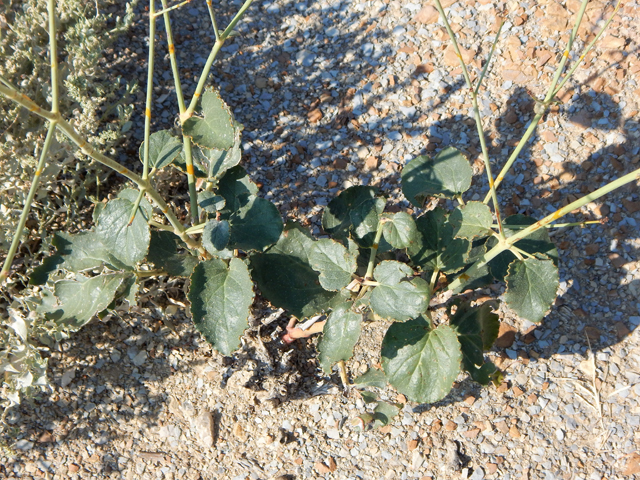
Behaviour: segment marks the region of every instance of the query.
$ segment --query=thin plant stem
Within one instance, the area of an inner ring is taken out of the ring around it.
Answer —
[[[155,45],[156,20],[155,11],[155,0],[149,0],[149,41],[148,64],[147,87],[145,113],[144,138],[143,151],[143,173],[142,178],[147,181],[149,174],[149,145],[150,129],[153,86],[154,61]]]
[[[163,13],[164,20],[171,66],[176,93],[181,122],[184,125],[183,116],[186,109],[180,80],[174,43],[170,20],[168,12]],[[190,199],[190,210],[193,223],[197,224],[199,220],[197,196],[190,137],[183,134],[183,143],[185,156],[185,160]],[[167,10],[167,0],[161,0],[162,5],[164,10]]]
[[[384,222],[382,218],[379,222],[373,244],[371,248],[369,260],[367,270],[365,275],[364,280],[373,280],[373,271],[378,248],[382,236],[383,230],[383,226]]]
[[[530,235],[541,228],[545,227],[558,219],[579,208],[609,193],[614,190],[634,181],[640,181],[640,168],[621,177],[585,196],[569,204],[510,237],[499,241],[495,246],[475,263],[464,273],[459,276],[447,286],[446,290],[454,290],[463,286],[471,278],[486,264],[502,252],[509,249],[518,241]]]
[[[436,282],[438,278],[439,273],[439,269],[436,268],[432,274],[430,281],[430,292],[433,293]]]
[[[349,386],[348,376],[347,374],[346,365],[344,360],[340,360],[338,363],[338,367],[341,380],[343,384],[343,389],[347,390]]]
[[[58,73],[57,50],[56,14],[55,13],[55,0],[48,0],[49,32],[49,36],[51,71],[52,105],[51,111],[54,115],[59,113],[59,80]]]
[[[153,14],[154,16],[158,16],[166,14],[171,11],[179,8],[191,2],[193,0],[185,0],[185,1],[167,8],[165,2],[163,2],[163,9],[160,11]],[[150,14],[151,16],[151,11]]]
[[[23,236],[26,223],[33,202],[38,189],[42,172],[45,165],[51,144],[55,136],[56,122],[50,122],[47,133],[37,166],[36,171],[33,177],[30,189],[28,194],[19,220],[18,225],[1,271],[0,272],[0,286],[8,277],[10,272],[10,268]]]
[[[213,30],[215,35],[216,41],[220,41],[220,35],[216,20],[215,13],[212,7],[212,1],[210,0],[206,0],[206,3],[212,23]]]
[[[145,190],[144,188],[140,188],[139,193],[133,206],[132,211],[128,225],[132,224],[135,218],[136,213],[144,196]]]
[[[613,12],[609,18],[605,23],[598,33],[594,38],[583,51],[579,58],[569,70],[560,82],[554,91],[553,96],[557,95],[575,71],[582,63],[587,55],[603,34],[610,24],[617,13],[621,5],[621,0],[618,0]]]
[[[496,189],[501,184],[513,164],[535,131],[540,122],[546,113],[551,103],[562,86],[570,77],[577,67],[577,63],[568,73],[558,88],[557,85],[561,75],[564,70],[567,61],[585,12],[588,0],[583,0],[575,22],[566,48],[560,63],[557,68],[550,86],[543,102],[537,102],[535,115],[521,139],[504,166],[496,178],[495,183]],[[483,202],[487,204],[490,198],[490,194],[486,194]]]
[[[496,46],[501,33],[502,28],[504,24],[504,21],[501,21],[498,31],[495,37],[490,51],[484,67],[478,80],[474,93],[477,95],[481,86],[482,82],[488,71],[493,55],[494,55]]]
[[[587,225],[594,224],[600,224],[607,223],[602,220],[585,221],[579,222],[562,223],[556,224],[556,223],[545,225],[545,228],[550,229],[554,228],[577,227],[585,228]],[[528,227],[524,225],[510,225],[508,229],[515,230],[520,230]],[[497,225],[492,225],[493,228],[497,228]]]
[[[242,17],[253,1],[254,0],[246,0],[224,31],[221,35],[221,39],[224,41],[230,36],[236,25]]]
[[[162,230],[167,231],[173,232],[175,230],[169,225],[163,224],[152,219],[148,221],[148,224]]]
[[[500,210],[493,178],[486,140],[484,132],[483,123],[478,104],[477,98],[480,84],[474,89],[465,63],[463,59],[454,33],[448,21],[440,0],[435,0],[436,7],[442,18],[462,69],[463,75],[471,94],[475,122],[481,146],[483,160],[490,190],[488,194],[492,199],[495,213],[499,230],[500,237],[505,239],[505,236],[502,225]],[[487,61],[487,66],[490,61],[491,55]],[[484,76],[484,71],[481,78],[481,80]]]

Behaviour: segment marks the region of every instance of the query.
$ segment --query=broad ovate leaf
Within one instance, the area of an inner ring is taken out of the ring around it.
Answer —
[[[378,191],[375,187],[353,186],[340,193],[337,197],[330,201],[323,213],[322,224],[325,231],[334,238],[344,239],[352,232],[358,245],[364,248],[368,248],[372,246],[380,215],[382,214],[386,201],[378,195]]]
[[[430,291],[428,283],[419,277],[414,277],[414,271],[408,266],[398,261],[383,261],[374,269],[374,279],[380,284],[373,288],[370,299],[370,306],[376,314],[384,318],[399,321],[405,321],[418,316],[427,310],[430,299]]]
[[[183,126],[183,132],[186,136],[190,137],[195,144],[203,148],[222,150],[227,150],[234,146],[235,132],[235,128],[232,113],[230,109],[222,99],[216,90],[212,89],[205,92],[202,97],[201,103],[202,117],[193,116],[186,121]]]
[[[418,240],[407,250],[412,262],[426,270],[432,271],[436,269],[445,273],[454,273],[464,267],[470,250],[471,244],[468,240],[454,237],[453,228],[444,212],[440,207],[427,212],[416,220],[418,232]]]
[[[452,147],[446,147],[433,158],[426,156],[420,156],[409,162],[402,171],[402,189],[405,196],[416,207],[423,207],[427,198],[431,196],[437,196],[449,198],[454,198],[470,188],[473,171],[469,162],[458,150]]]
[[[365,373],[354,379],[354,384],[359,388],[371,387],[384,388],[387,386],[388,382],[386,376],[382,370],[375,369],[369,368]]]
[[[117,197],[126,199],[135,204],[139,196],[139,190],[132,188],[125,188],[118,193]],[[142,212],[147,220],[147,221],[152,218],[153,208],[151,204],[144,195],[140,198],[139,208]]]
[[[136,211],[133,222],[129,224],[134,206],[132,202],[123,198],[117,198],[108,202],[100,214],[96,229],[96,233],[111,255],[126,265],[133,266],[144,259],[148,250],[150,239],[150,230],[146,218],[139,207]]]
[[[226,203],[224,197],[221,196],[209,191],[198,192],[198,205],[204,210],[208,213],[215,213],[224,209]]]
[[[165,231],[152,231],[149,252],[146,259],[158,268],[163,270],[169,275],[174,276],[187,277],[191,275],[195,267],[199,262],[198,258],[188,253],[178,253],[178,239],[176,235],[171,232]]]
[[[464,205],[459,206],[450,214],[449,221],[453,228],[453,233],[454,237],[471,240],[476,237],[488,235],[491,231],[493,220],[492,212],[488,206],[481,202],[472,201]]]
[[[227,247],[230,237],[230,227],[229,222],[225,220],[220,221],[213,219],[211,219],[206,222],[202,236],[202,246],[212,255],[216,256]]]
[[[72,331],[76,331],[89,322],[95,315],[108,307],[114,298],[126,274],[112,274],[100,275],[90,278],[77,275],[75,280],[62,280],[55,283],[54,292],[58,303],[52,308],[48,308],[47,317],[68,328]]]
[[[277,207],[268,200],[254,196],[250,196],[245,204],[240,207],[237,211],[233,212],[229,218],[230,237],[229,240],[229,248],[262,251],[267,247],[277,242],[283,229],[283,222]]]
[[[172,136],[168,130],[161,130],[150,135],[149,140],[149,166],[153,168],[160,169],[171,164],[175,158],[179,156],[182,150],[182,142],[176,138]],[[144,163],[144,148],[145,142],[142,142],[139,151],[140,161]]]
[[[383,226],[383,235],[385,240],[395,249],[401,249],[410,248],[418,239],[418,233],[415,221],[410,215],[404,212],[400,212],[392,214],[382,214],[385,222]]]
[[[277,243],[263,253],[258,253],[251,256],[252,275],[261,292],[274,306],[283,308],[300,319],[320,313],[330,308],[336,293],[327,291],[321,286],[318,273],[312,268],[309,258],[309,253],[314,242],[307,230],[295,222],[286,225]]]
[[[486,303],[478,307],[473,307],[467,302],[457,306],[455,313],[450,319],[450,324],[456,332],[461,346],[464,368],[471,374],[474,379],[481,379],[481,383],[485,384],[489,382],[489,376],[484,374],[491,367],[486,367],[484,371],[480,372],[484,364],[484,351],[489,349],[498,336],[499,326],[499,318],[497,314],[493,313],[491,307]],[[482,378],[486,377],[486,381]]]
[[[246,171],[239,165],[228,170],[220,179],[217,186],[217,194],[223,197],[225,201],[225,205],[224,212],[228,213],[236,211],[249,202],[250,197],[258,192],[258,186],[250,180]]]
[[[319,358],[319,362],[325,372],[329,374],[333,365],[337,362],[343,360],[349,360],[353,354],[353,349],[359,338],[361,330],[362,314],[351,311],[351,303],[345,302],[335,307],[330,314],[324,327],[322,336],[318,344]]]
[[[352,281],[352,276],[356,271],[356,257],[341,244],[331,239],[321,239],[313,243],[309,253],[309,258],[312,268],[320,273],[319,281],[325,290],[337,291],[347,286]]]
[[[542,320],[555,300],[559,284],[559,276],[558,269],[548,257],[540,256],[540,258],[529,258],[522,260],[516,260],[511,263],[506,278],[507,290],[504,298],[508,306],[519,316],[532,322],[537,323]]]
[[[229,355],[240,347],[240,337],[248,325],[248,317],[254,296],[252,283],[248,268],[243,261],[237,258],[232,258],[229,263],[217,258],[200,263],[195,269],[191,277],[191,284],[188,296],[191,303],[191,311],[196,327],[213,347],[224,355]]]
[[[429,320],[421,316],[408,322],[391,324],[382,342],[382,365],[390,384],[413,401],[421,403],[433,403],[442,399],[448,394],[459,371],[462,355],[456,333],[450,326],[441,325],[432,330]]]

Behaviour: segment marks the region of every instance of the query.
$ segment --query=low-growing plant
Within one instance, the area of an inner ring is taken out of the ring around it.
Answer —
[[[484,201],[463,201],[472,181],[472,166],[461,152],[449,146],[432,157],[420,156],[407,163],[402,172],[402,192],[420,214],[385,212],[386,199],[374,186],[350,186],[327,204],[321,222],[327,237],[316,239],[299,223],[283,223],[276,206],[258,195],[258,188],[241,165],[241,126],[215,88],[204,88],[212,62],[253,0],[247,0],[223,32],[218,29],[214,12],[208,4],[216,39],[189,106],[184,101],[176,63],[169,12],[166,0],[158,12],[153,0],[149,4],[149,61],[144,142],[140,146],[141,176],[102,154],[79,134],[58,110],[54,0],[49,0],[52,109],[46,111],[2,78],[0,93],[50,122],[38,169],[44,168],[53,132],[61,131],[88,156],[130,179],[137,188],[124,188],[116,198],[95,205],[93,229],[75,234],[60,232],[52,239],[57,251],[31,273],[30,283],[43,286],[40,298],[31,302],[32,314],[73,332],[123,301],[135,304],[139,283],[150,276],[165,275],[190,278],[188,297],[195,326],[215,349],[227,356],[239,348],[255,296],[254,285],[273,306],[285,308],[295,319],[321,319],[308,332],[323,330],[318,345],[320,366],[329,374],[337,363],[344,383],[349,384],[344,362],[351,357],[368,314],[393,322],[385,334],[380,353],[383,371],[373,369],[354,381],[357,387],[392,385],[414,402],[432,403],[445,398],[462,368],[478,383],[500,382],[501,372],[483,356],[497,338],[500,320],[488,302],[477,307],[457,295],[498,281],[506,283],[505,303],[521,318],[540,323],[553,304],[558,288],[558,254],[546,228],[572,225],[555,223],[558,219],[615,189],[640,178],[638,169],[538,220],[519,214],[502,219],[496,189],[562,88],[605,29],[611,18],[568,71],[564,71],[588,0],[583,1],[568,43],[546,97],[537,103],[533,121],[499,175],[493,176],[477,101],[480,85],[488,70],[493,48],[478,79],[474,83],[462,59],[460,64],[471,95],[490,189]],[[156,19],[163,15],[180,114],[178,133],[168,130],[150,133]],[[189,188],[191,225],[185,228],[154,185],[155,173],[171,166],[186,172]],[[0,278],[7,277],[39,179],[37,174]],[[399,410],[397,406],[379,402],[373,413],[362,417],[363,424],[382,425]],[[447,319],[435,322],[429,304],[436,294],[447,304]],[[432,197],[454,199],[460,204],[451,210],[423,208]],[[435,1],[459,58],[459,49],[440,3]],[[16,316],[14,330],[27,334],[27,323]],[[364,399],[375,402],[376,395],[363,390]]]

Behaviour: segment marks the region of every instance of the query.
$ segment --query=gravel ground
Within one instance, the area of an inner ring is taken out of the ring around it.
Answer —
[[[361,432],[356,418],[368,409],[356,391],[343,392],[337,375],[324,376],[314,357],[316,339],[298,341],[290,348],[281,348],[280,337],[289,317],[260,304],[239,353],[227,358],[212,351],[187,318],[183,283],[159,279],[143,288],[139,307],[91,323],[52,354],[49,361],[54,393],[9,413],[13,446],[0,452],[0,478],[253,479],[557,479],[586,480],[638,478],[640,474],[640,265],[638,261],[640,209],[638,185],[632,184],[570,216],[569,220],[609,218],[608,224],[552,232],[560,250],[560,296],[546,320],[536,327],[501,309],[501,336],[490,356],[507,374],[501,387],[480,388],[461,375],[450,395],[436,405],[415,405],[388,388],[380,396],[403,405],[401,412],[386,428]],[[452,144],[467,152],[477,173],[470,197],[478,200],[487,188],[462,76],[436,13],[427,2],[323,0],[316,2],[278,0],[253,4],[239,30],[243,34],[226,47],[213,77],[244,127],[244,166],[286,217],[302,220],[318,233],[322,208],[338,191],[355,184],[380,186],[392,205],[408,207],[398,188],[401,167],[416,155]],[[577,72],[560,105],[549,114],[500,190],[503,212],[541,216],[640,165],[640,70],[638,22],[640,2],[627,1],[600,46]],[[501,11],[507,20],[480,103],[497,171],[533,116],[533,96],[544,95],[579,1],[444,2],[467,58],[479,67],[489,51]],[[192,91],[213,39],[205,3],[191,2],[173,15],[180,62],[188,94]],[[107,52],[106,63],[128,78],[146,79],[145,17],[141,15],[132,34]],[[375,354],[388,323],[368,322],[348,371],[354,376],[379,361]],[[174,125],[175,102],[168,73],[158,75],[156,129]],[[606,2],[593,1],[587,10],[587,24],[580,32],[579,47],[602,20]],[[133,148],[120,157],[124,163],[135,157],[142,130],[133,130]],[[165,45],[159,49],[158,72],[169,72]],[[241,2],[228,0],[220,9],[231,12]],[[143,92],[136,101],[137,114],[142,111]],[[500,296],[501,287],[484,291]]]

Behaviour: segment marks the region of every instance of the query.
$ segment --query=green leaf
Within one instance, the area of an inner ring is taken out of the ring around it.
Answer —
[[[258,191],[258,187],[249,178],[245,170],[239,165],[228,170],[218,182],[218,194],[224,198],[226,203],[225,212],[233,212],[237,210],[248,203],[250,196],[255,195]]]
[[[191,305],[191,311],[196,327],[213,347],[224,355],[229,355],[240,347],[240,337],[248,325],[248,319],[250,308],[254,298],[253,285],[247,266],[239,258],[232,258],[228,264],[223,260],[215,258],[201,263],[195,268],[191,278],[191,284],[188,295]]]
[[[208,191],[198,192],[198,205],[204,210],[208,213],[215,213],[222,210],[225,206],[225,201],[224,197],[217,195],[212,192]]]
[[[416,207],[422,208],[428,196],[439,196],[449,198],[453,198],[469,189],[473,172],[468,160],[456,149],[452,147],[446,147],[432,159],[426,156],[420,156],[409,162],[402,171],[402,188],[404,196]]]
[[[476,237],[481,236],[485,236],[491,232],[491,227],[493,223],[493,218],[492,213],[489,207],[481,202],[472,201],[462,206],[458,206],[450,215],[449,220],[453,228],[453,233],[454,237],[471,240]]]
[[[220,150],[210,149],[203,152],[208,160],[208,178],[218,178],[228,170],[240,163],[242,154],[241,145],[241,128],[235,128],[234,133],[234,146],[227,150]]]
[[[319,362],[323,369],[327,374],[331,373],[331,369],[333,364],[341,360],[349,360],[353,354],[353,349],[359,338],[361,330],[362,315],[351,311],[351,303],[344,302],[333,309],[324,327],[322,336],[318,344],[319,358]]]
[[[378,401],[378,396],[376,393],[364,390],[360,392],[360,394],[365,404],[372,403]],[[370,419],[373,420],[373,418]]]
[[[383,261],[374,269],[374,279],[381,284],[373,288],[370,301],[371,307],[375,313],[384,318],[400,321],[405,321],[418,316],[426,311],[429,305],[430,297],[430,291],[428,283],[419,277],[414,277],[414,272],[410,267],[402,263],[394,261]]]
[[[472,379],[478,383],[482,385],[487,385],[492,382],[499,384],[502,381],[498,381],[502,374],[492,362],[487,361],[479,368],[475,367],[471,370],[469,370]]]
[[[245,204],[243,205],[229,217],[230,234],[229,244],[230,248],[246,250],[255,250],[262,251],[267,247],[277,242],[283,229],[283,222],[277,207],[266,199],[250,196]]]
[[[194,143],[199,146],[205,148],[222,150],[226,150],[230,148],[234,145],[234,123],[232,113],[230,109],[222,99],[217,91],[212,89],[205,92],[202,97],[201,103],[203,118],[199,117],[193,116],[186,121],[183,126],[183,133],[191,138]]]
[[[369,368],[365,373],[358,377],[354,380],[354,384],[359,388],[371,387],[384,388],[387,386],[388,382],[386,376],[382,370],[375,369]]]
[[[395,323],[390,326],[382,342],[382,365],[389,381],[396,389],[407,396],[410,400],[422,403],[434,403],[444,398],[451,389],[454,381],[460,370],[461,353],[456,334],[450,326],[442,325],[432,330],[429,321],[422,317],[403,323]]]
[[[482,378],[483,373],[477,371],[483,368],[484,360],[484,356],[483,352],[491,347],[498,336],[499,326],[499,318],[497,314],[493,313],[490,306],[486,303],[479,307],[471,307],[470,302],[466,302],[457,306],[456,312],[450,319],[450,324],[457,333],[461,348],[463,359],[463,365],[466,370],[471,373],[473,378]],[[486,373],[487,368],[482,372]]]
[[[121,299],[124,299],[128,301],[130,307],[137,305],[137,298],[139,290],[139,285],[137,281],[137,277],[133,274],[127,274],[124,279],[122,283],[118,289],[115,296],[114,301]]]
[[[556,247],[550,239],[548,232],[546,228],[541,228],[525,238],[516,242],[515,246],[524,251],[531,254],[542,254],[551,258],[556,266],[558,263],[558,253]],[[489,269],[494,278],[500,281],[504,280],[510,264],[517,258],[512,252],[507,250],[501,253],[489,262]],[[506,238],[510,237],[536,222],[534,218],[519,214],[510,216],[503,221],[503,228]],[[491,248],[497,244],[497,240],[492,237],[487,242],[487,248]]]
[[[207,174],[209,167],[209,160],[205,153],[208,149],[203,149],[192,143],[191,148],[192,153],[191,157],[194,170],[194,176],[197,178],[207,178]],[[187,172],[185,151],[183,150],[177,158],[173,161],[173,166],[179,169],[186,174]]]
[[[277,243],[265,252],[252,255],[251,260],[252,275],[261,292],[274,306],[284,308],[299,319],[317,314],[329,309],[335,296],[339,294],[327,291],[320,285],[318,273],[312,269],[308,255],[314,242],[307,230],[295,223],[286,225]]]
[[[548,257],[542,258],[528,258],[524,260],[517,260],[511,263],[506,279],[507,289],[504,297],[508,306],[522,318],[537,323],[542,320],[555,300],[559,284],[559,276],[558,269]]]
[[[363,248],[371,248],[380,216],[384,210],[385,202],[383,198],[376,197],[378,191],[375,187],[353,186],[342,192],[328,204],[323,213],[322,223],[324,231],[335,238],[342,239],[348,237],[349,233],[353,231],[356,242]]]
[[[387,219],[383,226],[383,235],[386,241],[395,249],[402,249],[411,247],[418,240],[418,233],[415,221],[410,215],[404,212],[400,212],[393,214],[384,214],[383,218]]]
[[[149,166],[152,168],[160,169],[171,164],[176,157],[182,152],[182,143],[176,138],[171,135],[168,130],[161,130],[150,135],[149,140]],[[140,160],[144,165],[144,140],[140,146],[139,153]]]
[[[134,206],[139,194],[139,190],[131,188],[125,188],[116,196],[119,198],[123,198],[129,200]],[[143,196],[140,202],[139,207],[142,211],[147,221],[152,218],[153,208],[150,202]]]
[[[133,208],[133,203],[123,198],[117,198],[107,203],[100,215],[96,229],[96,233],[111,255],[126,265],[133,266],[144,259],[148,250],[150,239],[150,231],[149,226],[140,209],[137,210],[133,222],[129,226],[129,222]]]
[[[356,271],[356,257],[351,254],[342,244],[330,239],[320,239],[312,245],[309,254],[309,258],[312,268],[320,273],[319,279],[322,286],[327,290],[336,291],[347,286],[352,281],[352,276]]]
[[[46,310],[47,318],[67,327],[72,331],[76,331],[89,322],[96,314],[109,306],[113,300],[119,287],[125,278],[125,274],[118,273],[114,274],[101,275],[90,278],[80,275],[76,275],[76,280],[62,280],[55,283],[54,291],[59,303],[51,309]]]
[[[91,231],[74,234],[70,234],[63,232],[57,232],[54,236],[52,243],[57,249],[57,253],[44,259],[43,264],[35,269],[30,278],[30,285],[41,285],[47,282],[49,275],[59,269],[63,269],[77,273],[88,270],[101,269],[106,265],[114,270],[131,269],[120,262],[110,254],[96,233]]]
[[[221,221],[211,219],[206,222],[202,236],[202,245],[211,255],[218,256],[219,252],[225,249],[229,243],[230,235],[230,227],[229,222],[225,220]]]
[[[416,223],[419,234],[418,239],[408,252],[413,263],[427,270],[433,270],[437,269],[445,273],[454,273],[464,267],[471,245],[469,241],[461,238],[454,238],[452,225],[448,222],[447,217],[440,207],[426,213],[417,219]]]
[[[380,401],[374,410],[373,417],[373,423],[372,428],[375,429],[388,425],[393,419],[400,411],[399,406],[385,402]]]
[[[149,252],[146,259],[158,268],[164,270],[169,275],[174,276],[187,277],[191,275],[195,266],[200,262],[196,257],[188,253],[178,253],[178,238],[172,232],[164,231],[152,231]]]

